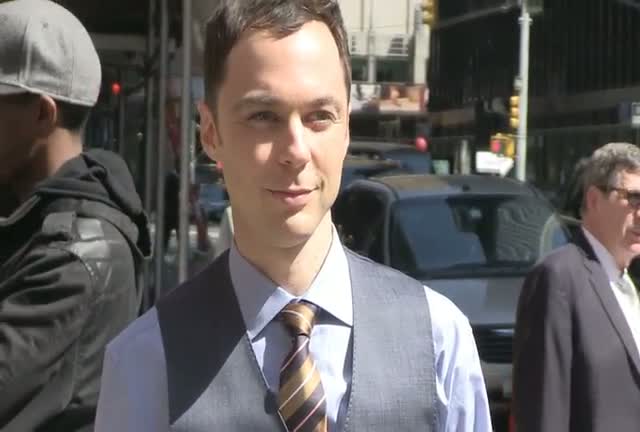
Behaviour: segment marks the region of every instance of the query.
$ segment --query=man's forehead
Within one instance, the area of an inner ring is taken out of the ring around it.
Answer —
[[[231,91],[235,98],[241,98],[254,104],[260,103],[264,105],[277,103],[286,100],[291,102],[293,98],[300,98],[306,104],[313,100],[321,99],[333,103],[338,102],[343,105],[348,96],[345,90],[344,71],[337,46],[325,24],[315,22],[306,24],[297,31],[283,37],[278,37],[266,31],[254,31],[250,37],[245,37],[235,45],[230,53],[225,66],[225,76],[221,84],[221,93]],[[318,25],[326,26],[326,33]]]
[[[640,189],[640,170],[638,171],[623,170],[618,173],[618,179],[623,186],[633,186],[637,189]]]

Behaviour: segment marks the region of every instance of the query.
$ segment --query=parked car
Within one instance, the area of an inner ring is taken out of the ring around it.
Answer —
[[[406,172],[397,161],[383,159],[379,160],[374,160],[360,156],[347,155],[344,162],[343,167],[340,191],[344,190],[345,188],[357,179],[364,179],[379,175],[388,174],[393,174]]]
[[[389,142],[365,141],[352,141],[349,146],[348,153],[353,155],[366,157],[370,159],[385,160],[393,160],[399,162],[401,168],[410,173],[419,174],[434,174],[434,168],[431,156],[428,152],[423,152],[408,144],[401,144]]]
[[[204,212],[208,220],[215,223],[220,221],[225,210],[229,203],[229,198],[224,181],[221,167],[216,161],[212,161],[203,151],[196,156],[194,165],[195,183],[198,187],[197,191],[197,200],[200,207]]]
[[[491,176],[433,175],[398,175],[356,181],[344,190],[333,208],[334,221],[345,245],[360,254],[404,272],[452,300],[469,319],[477,344],[493,412],[497,417],[506,415],[511,391],[512,347],[517,303],[524,277],[536,262],[552,250],[568,242],[568,231],[548,201],[533,187],[515,180]]]
[[[223,183],[217,182],[219,183],[204,183],[199,185],[198,202],[200,206],[204,211],[209,221],[216,222],[220,221],[225,210],[229,204],[229,196]]]

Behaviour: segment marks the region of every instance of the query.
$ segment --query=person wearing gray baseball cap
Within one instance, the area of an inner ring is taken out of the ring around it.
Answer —
[[[93,427],[105,345],[138,314],[141,296],[138,280],[142,264],[150,256],[150,237],[144,212],[131,175],[124,161],[114,154],[106,151],[83,151],[82,135],[91,109],[97,102],[101,85],[101,63],[89,34],[77,18],[61,6],[49,0],[14,0],[0,3],[0,432],[52,431],[91,431]]]

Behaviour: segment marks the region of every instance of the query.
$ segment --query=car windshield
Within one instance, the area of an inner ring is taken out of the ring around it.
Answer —
[[[517,195],[466,195],[451,197],[430,197],[399,201],[391,208],[390,235],[390,259],[393,267],[416,277],[428,278],[449,277],[467,277],[471,275],[514,274],[524,274],[544,254],[568,241],[568,234],[550,206],[539,198]]]

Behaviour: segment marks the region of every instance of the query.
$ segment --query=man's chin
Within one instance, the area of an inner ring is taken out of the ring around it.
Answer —
[[[317,218],[303,212],[300,212],[286,219],[282,228],[282,236],[287,238],[287,243],[292,243],[292,246],[303,243],[309,240],[318,230],[322,226],[323,218]]]

